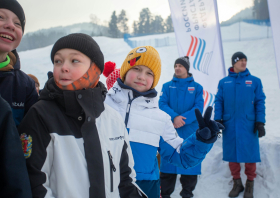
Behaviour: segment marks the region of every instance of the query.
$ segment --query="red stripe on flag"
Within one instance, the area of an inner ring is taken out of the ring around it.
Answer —
[[[187,53],[187,55],[188,57],[190,53],[194,42],[194,40],[193,36],[190,37],[192,38],[190,46]]]
[[[204,108],[208,100],[208,96],[209,96],[208,92],[206,92],[206,99],[204,101]]]
[[[191,56],[193,56],[195,52],[198,42],[198,40],[196,36],[195,39],[195,45],[192,53]]]

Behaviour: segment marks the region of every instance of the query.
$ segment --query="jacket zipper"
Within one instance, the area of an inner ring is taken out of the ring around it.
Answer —
[[[130,96],[128,92],[128,98],[129,100],[126,111],[125,123],[126,129],[127,127],[128,121],[130,112],[131,104],[134,99],[130,99]]]
[[[116,169],[113,163],[113,159],[112,161],[113,158],[110,151],[108,151],[108,153],[110,164],[110,173],[111,187],[111,192],[113,192],[113,172],[116,172]]]

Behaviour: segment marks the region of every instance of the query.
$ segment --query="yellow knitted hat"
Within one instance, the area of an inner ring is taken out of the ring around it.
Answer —
[[[161,73],[161,60],[159,54],[156,49],[151,46],[143,46],[135,48],[129,52],[121,67],[120,72],[120,76],[122,81],[124,81],[125,76],[128,71],[129,70],[134,66],[140,65],[145,66],[152,70],[154,77],[153,85],[152,85],[151,89],[155,88],[159,80]]]

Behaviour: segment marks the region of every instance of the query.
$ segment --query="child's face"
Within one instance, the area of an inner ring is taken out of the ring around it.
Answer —
[[[1,52],[4,53],[9,52],[17,48],[21,41],[22,37],[22,28],[21,23],[17,16],[12,12],[10,10],[4,9],[0,9],[0,54]]]
[[[129,86],[135,89],[140,92],[145,92],[149,90],[152,86],[154,78],[154,75],[152,71],[148,67],[144,66],[134,66],[126,73],[124,84]]]
[[[57,51],[54,57],[54,65],[53,74],[55,81],[59,83],[60,85],[65,86],[70,84],[82,77],[87,71],[91,65],[91,61],[89,57],[78,51],[73,49],[62,49],[58,51]]]

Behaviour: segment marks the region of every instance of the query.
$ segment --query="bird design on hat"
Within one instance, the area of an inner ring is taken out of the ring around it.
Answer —
[[[135,53],[133,53],[133,52],[128,55],[128,57],[129,59],[131,55],[133,57],[133,54],[134,56],[140,54],[138,53],[143,53],[147,51],[147,48],[143,47],[139,47],[141,48],[136,49]],[[142,56],[138,56],[138,57],[131,58],[133,59],[128,60],[128,63],[131,65],[129,66],[134,66],[136,63],[141,57]]]

